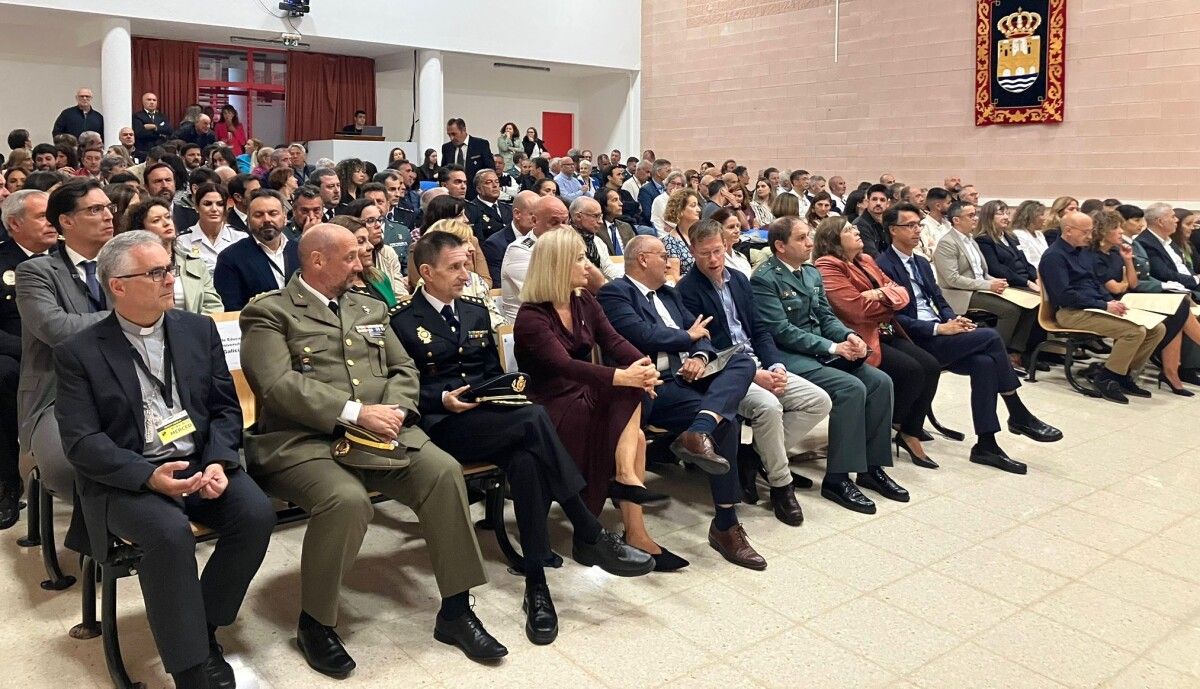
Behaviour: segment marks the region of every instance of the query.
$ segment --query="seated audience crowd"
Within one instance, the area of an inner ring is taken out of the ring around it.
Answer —
[[[78,496],[68,546],[103,561],[115,535],[142,548],[139,577],[155,644],[177,687],[234,687],[217,634],[232,622],[267,550],[275,520],[269,496],[306,511],[298,602],[280,601],[296,614],[299,653],[315,671],[341,679],[356,667],[337,631],[340,589],[360,550],[376,492],[413,508],[421,524],[441,600],[432,635],[476,661],[494,661],[508,652],[474,612],[469,595],[487,582],[461,467],[487,462],[505,473],[524,560],[526,634],[535,645],[554,642],[559,625],[547,574],[562,561],[551,549],[549,509],[557,501],[571,527],[571,559],[627,578],[680,570],[691,564],[659,543],[643,514],[673,497],[647,486],[648,445],[702,472],[712,497],[709,546],[735,566],[766,569],[737,507],[761,474],[777,520],[795,528],[805,519],[789,463],[822,420],[829,424],[820,496],[850,511],[874,514],[877,499],[908,502],[900,451],[919,467],[937,470],[926,428],[944,371],[969,377],[974,463],[1024,475],[1037,457],[1013,458],[1000,445],[1001,430],[1049,443],[1064,437],[1021,400],[1021,378],[1069,361],[1044,328],[1094,332],[1087,375],[1098,397],[1123,404],[1153,394],[1139,383],[1145,372],[1182,397],[1200,382],[1199,214],[1158,202],[1141,208],[1114,200],[980,201],[980,190],[950,175],[938,186],[914,186],[887,174],[849,190],[846,178],[768,168],[757,174],[731,160],[684,170],[647,150],[640,157],[575,149],[553,158],[535,129],[505,123],[493,148],[456,117],[446,124],[448,141],[416,164],[396,148],[386,161],[309,162],[302,142],[270,147],[248,136],[233,105],[215,115],[196,105],[175,128],[149,92],[116,145],[104,150],[89,89],[54,124],[54,142],[33,145],[25,129],[10,133],[2,203],[0,367],[5,384],[0,451],[0,530],[20,520],[23,455]],[[240,366],[253,397],[256,420],[248,429],[212,313],[240,312]],[[205,569],[197,574],[189,519],[221,534]],[[1150,319],[1121,300],[1131,293],[1158,294],[1169,307]],[[621,533],[600,525],[609,501]]]

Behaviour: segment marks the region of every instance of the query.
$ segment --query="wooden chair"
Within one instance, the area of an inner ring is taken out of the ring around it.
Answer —
[[[1073,371],[1074,359],[1078,351],[1086,344],[1093,344],[1103,339],[1099,333],[1062,327],[1056,321],[1053,308],[1045,291],[1043,291],[1038,311],[1038,323],[1047,334],[1047,338],[1036,346],[1030,357],[1027,380],[1032,383],[1036,382],[1037,366],[1040,355],[1050,345],[1060,346],[1064,348],[1064,374],[1070,386],[1078,392],[1088,397],[1099,398],[1101,393],[1077,381]],[[1039,284],[1043,284],[1039,272]]]

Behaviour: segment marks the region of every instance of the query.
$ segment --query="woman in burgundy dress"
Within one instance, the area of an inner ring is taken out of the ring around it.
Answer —
[[[675,570],[689,564],[656,544],[645,530],[641,504],[667,499],[645,488],[646,441],[640,427],[643,395],[653,395],[659,376],[651,361],[613,330],[597,301],[585,290],[587,262],[583,240],[572,228],[564,228],[542,235],[535,246],[521,296],[523,302],[514,325],[515,355],[520,370],[530,376],[528,396],[546,408],[561,438],[588,483],[583,492],[584,502],[598,515],[606,498],[612,497],[621,510],[628,543],[655,556],[657,571]],[[620,368],[593,363],[593,349],[599,347],[602,360],[615,362]]]

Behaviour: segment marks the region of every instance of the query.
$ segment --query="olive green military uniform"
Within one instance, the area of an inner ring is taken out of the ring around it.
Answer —
[[[257,424],[247,433],[245,445],[248,468],[270,494],[298,505],[311,515],[305,536],[301,561],[303,610],[324,625],[336,625],[340,585],[356,556],[373,513],[368,491],[379,491],[414,509],[421,521],[440,592],[444,598],[487,582],[472,524],[460,464],[432,443],[416,424],[419,377],[413,362],[390,327],[385,303],[353,292],[341,295],[336,313],[301,283],[299,272],[282,288],[256,297],[241,313],[241,362],[257,404]],[[332,459],[330,449],[339,419],[347,402],[398,405],[408,416],[398,440],[408,449],[409,467],[390,471],[349,470]]]

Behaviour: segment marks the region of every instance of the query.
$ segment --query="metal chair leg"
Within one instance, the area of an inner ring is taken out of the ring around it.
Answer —
[[[128,675],[122,657],[118,635],[116,607],[117,576],[112,567],[101,567],[102,588],[101,599],[101,625],[106,664],[114,685],[118,689],[145,689],[144,683],[133,682]]]
[[[961,432],[950,429],[940,424],[931,408],[928,417],[931,424],[940,434],[949,439],[961,442],[965,439],[965,435]]]
[[[1086,387],[1077,380],[1073,371],[1074,357],[1077,346],[1075,342],[1068,342],[1064,356],[1064,374],[1070,386],[1078,392],[1088,397],[1098,398],[1103,396],[1096,390]]]
[[[1047,343],[1052,341],[1048,339],[1037,345],[1031,354],[1026,378],[1028,382],[1036,382],[1037,366],[1041,355]]]
[[[81,566],[81,575],[84,581],[81,587],[82,609],[82,621],[70,629],[69,634],[73,639],[90,639],[101,635],[101,630],[97,618],[96,596],[97,592],[97,566],[95,561],[91,556],[83,555]]]
[[[495,535],[499,548],[509,563],[511,571],[518,574],[523,574],[525,560],[513,544],[508,534],[504,518],[504,508],[505,502],[503,486],[503,481],[497,479],[493,484],[489,484],[487,491],[486,503],[491,527]]]
[[[27,503],[26,526],[26,536],[17,540],[17,544],[22,547],[35,547],[41,544],[39,529],[40,525],[40,493],[42,489],[39,471],[35,466],[30,475]]]
[[[57,547],[54,535],[54,523],[53,498],[47,489],[43,486],[39,492],[39,532],[41,543],[41,551],[43,562],[48,578],[39,585],[45,590],[63,590],[74,584],[77,579],[73,576],[63,574],[58,560]]]

